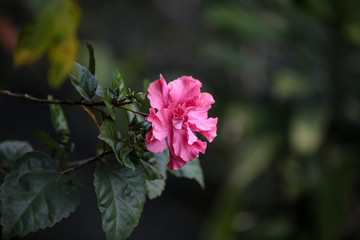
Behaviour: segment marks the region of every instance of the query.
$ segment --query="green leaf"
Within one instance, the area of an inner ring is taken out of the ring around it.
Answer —
[[[98,84],[96,77],[85,67],[80,64],[75,62],[76,71],[76,75],[71,74],[69,75],[72,83],[81,96],[87,100],[90,100],[95,94]]]
[[[188,162],[186,165],[179,169],[175,171],[173,170],[169,170],[172,174],[178,177],[183,177],[191,179],[195,179],[200,185],[203,189],[205,187],[204,184],[204,179],[202,170],[199,159],[196,159],[192,161],[194,162]]]
[[[122,163],[118,155],[117,150],[117,145],[119,137],[118,134],[117,128],[115,122],[109,119],[105,119],[102,125],[100,131],[100,135],[97,137],[102,140],[103,140],[110,146],[113,151],[115,155],[117,160],[121,163]]]
[[[94,49],[92,45],[88,43],[86,45],[88,49],[89,53],[89,64],[88,68],[92,75],[95,75],[95,64]]]
[[[112,97],[109,89],[106,89],[103,101],[109,113],[109,114],[114,121],[115,119],[115,114],[111,104],[112,102]]]
[[[113,71],[113,90],[121,94],[123,97],[126,96],[127,92],[127,90],[124,82],[122,76],[117,68],[115,67]]]
[[[15,162],[15,160],[24,155],[24,154],[33,150],[32,146],[27,142],[25,141],[13,141],[7,140],[9,141],[4,141],[0,143],[0,163],[1,167],[11,168],[12,166]]]
[[[147,195],[149,199],[153,199],[161,195],[161,194],[165,187],[165,182],[167,177],[166,170],[167,169],[166,165],[169,160],[169,155],[168,150],[163,151],[165,152],[157,153],[151,153],[153,154],[153,158],[151,158],[157,162],[158,171],[157,173],[161,175],[163,179],[147,180],[146,181],[146,185]],[[142,170],[144,175],[147,174]]]
[[[166,163],[168,162],[168,158],[164,159],[164,157],[163,156],[167,153],[149,153],[152,155],[146,159],[140,159],[138,167],[142,172],[146,180],[166,179]]]
[[[104,164],[99,164],[95,171],[95,182],[94,180],[95,191],[97,196],[99,209],[102,214],[102,224],[103,230],[106,234],[106,240],[118,240],[125,239],[130,235],[134,228],[138,223],[143,207],[145,200],[145,183],[142,174],[138,171],[133,171],[130,169],[120,165],[114,166],[108,166]]]
[[[51,104],[49,105],[50,111],[50,113],[52,121],[53,126],[56,132],[60,132],[64,134],[69,134],[69,131],[67,121],[65,116],[60,105],[58,104]],[[50,94],[48,97],[48,100],[53,100],[53,98]]]
[[[23,237],[30,232],[34,232],[40,229],[51,226],[74,211],[79,202],[79,195],[78,190],[73,182],[66,176],[59,174],[54,161],[46,154],[39,152],[29,152],[15,162],[11,172],[6,176],[5,181],[0,188],[1,212],[1,224],[3,227],[3,239],[9,239],[15,236]]]

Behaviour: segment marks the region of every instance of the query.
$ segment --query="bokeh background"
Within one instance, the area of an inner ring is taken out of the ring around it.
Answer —
[[[356,0],[171,0],[155,0],[111,1],[77,0],[82,13],[78,34],[80,42],[78,62],[87,63],[86,41],[95,47],[97,79],[105,86],[111,85],[114,62],[118,66],[128,86],[139,91],[143,90],[143,79],[156,80],[161,72],[168,82],[183,75],[191,75],[203,83],[202,90],[211,93],[216,101],[208,115],[218,118],[218,136],[208,147],[205,155],[200,156],[204,172],[206,188],[202,191],[195,181],[170,176],[162,196],[146,203],[139,224],[129,239],[172,239],[227,240],[240,239],[249,240],[314,239],[319,240],[360,239],[360,180],[359,176],[360,144],[360,2]],[[45,0],[2,0],[0,4],[0,88],[45,98],[49,93],[60,99],[74,99],[77,95],[68,80],[56,91],[47,86],[47,61],[45,57],[30,66],[14,68],[12,50],[21,29],[33,18]],[[53,227],[29,235],[24,239],[106,239],[101,229],[101,216],[97,208],[92,175],[95,166],[87,166],[76,173],[87,188],[81,189],[81,203],[76,212]],[[0,142],[9,139],[29,141],[36,149],[45,150],[36,137],[35,130],[46,130],[54,135],[47,106],[0,95]],[[94,155],[98,143],[96,126],[81,108],[64,106],[73,141],[76,145],[72,160],[83,159]],[[147,111],[148,103],[144,103],[142,111]],[[124,117],[123,130],[127,124]],[[125,113],[118,111],[119,117]]]

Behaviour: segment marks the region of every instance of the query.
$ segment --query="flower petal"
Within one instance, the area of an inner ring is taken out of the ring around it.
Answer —
[[[198,157],[200,152],[204,153],[206,148],[206,142],[203,142],[199,140],[196,140],[192,145],[188,144],[187,135],[187,131],[183,129],[179,130],[175,129],[173,131],[172,141],[172,145],[174,154],[175,155],[185,161],[191,161]]]
[[[164,139],[160,141],[154,138],[153,136],[153,132],[152,130],[146,134],[146,138],[145,143],[148,150],[152,152],[160,152],[164,151],[167,147],[165,139]]]
[[[183,76],[169,83],[168,88],[169,88],[169,92],[170,102],[175,103],[185,103],[191,100],[200,95],[200,89],[202,85],[201,82],[195,79],[190,76]]]
[[[170,109],[168,109],[164,108],[164,109],[159,110],[156,114],[154,109],[150,109],[150,114],[146,118],[146,120],[152,123],[152,127],[153,135],[154,138],[160,141],[164,139],[165,139],[166,135],[167,137],[172,128],[172,113]]]
[[[147,96],[150,101],[150,105],[154,108],[158,109],[159,110],[167,106],[168,105],[169,91],[168,87],[165,80],[161,74],[159,79],[153,82],[149,85],[148,92],[149,92],[148,96]]]

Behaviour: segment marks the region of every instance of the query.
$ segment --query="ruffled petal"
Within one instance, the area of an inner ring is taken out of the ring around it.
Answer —
[[[197,140],[190,145],[188,142],[187,131],[183,129],[179,130],[174,129],[173,132],[172,140],[172,144],[174,155],[181,158],[182,160],[187,161],[191,161],[198,157],[200,152],[204,153],[206,148],[206,142],[203,142],[199,140]]]
[[[164,109],[159,110],[156,114],[154,109],[150,109],[150,114],[146,118],[146,120],[152,123],[152,127],[153,135],[154,138],[160,141],[164,139],[168,135],[172,128],[172,114],[171,110],[164,108]]]
[[[155,81],[150,84],[148,90],[149,94],[147,96],[150,101],[150,105],[154,108],[158,109],[159,110],[163,108],[168,106],[169,90],[165,80],[161,74],[159,79]]]
[[[202,85],[201,82],[195,79],[190,76],[183,76],[169,83],[168,88],[169,88],[169,92],[170,102],[175,103],[185,103],[191,100],[200,95],[200,89]]]
[[[145,143],[148,150],[152,152],[160,152],[164,151],[167,147],[165,139],[164,139],[160,141],[154,138],[153,136],[153,132],[152,130],[146,134],[146,136]]]
[[[197,121],[189,120],[190,124],[191,123],[190,127],[192,131],[196,131],[198,132],[206,138],[210,142],[214,141],[213,140],[217,135],[216,130],[217,132],[217,126],[218,118],[208,118],[208,119],[200,121]]]

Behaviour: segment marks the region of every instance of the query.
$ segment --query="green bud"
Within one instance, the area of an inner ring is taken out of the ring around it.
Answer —
[[[146,94],[142,92],[139,92],[135,94],[135,98],[137,102],[141,102],[145,100],[145,98]]]

